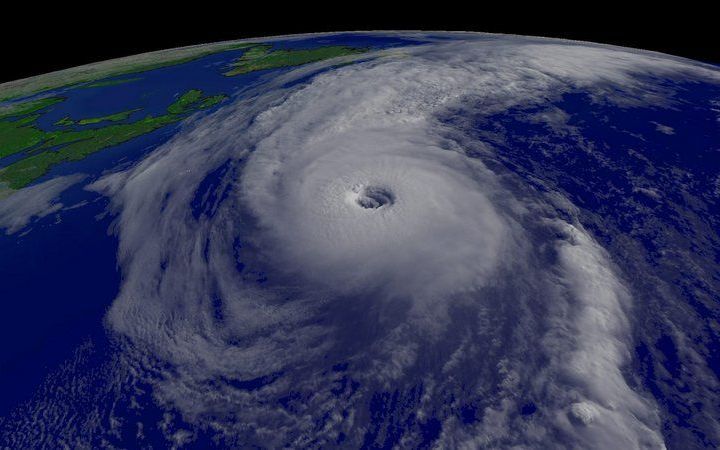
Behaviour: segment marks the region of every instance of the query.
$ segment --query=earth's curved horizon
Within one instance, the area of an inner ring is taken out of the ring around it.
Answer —
[[[470,32],[380,31],[306,34],[220,42],[134,55],[0,84],[0,331],[0,443],[3,448],[111,447],[328,448],[699,448],[720,446],[720,67],[655,52],[578,41]]]

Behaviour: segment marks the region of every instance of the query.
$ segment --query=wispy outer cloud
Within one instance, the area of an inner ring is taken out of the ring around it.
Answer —
[[[0,199],[0,230],[4,229],[6,234],[14,234],[26,227],[32,220],[44,217],[60,210],[63,206],[57,199],[61,192],[84,179],[86,175],[71,175],[58,177],[24,189],[4,199]]]
[[[629,360],[631,298],[610,258],[576,220],[560,220],[551,204],[560,201],[507,180],[508,176],[466,155],[465,148],[449,138],[438,116],[471,99],[487,114],[502,112],[513,106],[548,102],[569,90],[584,89],[603,101],[643,104],[673,97],[645,84],[638,75],[718,78],[710,69],[652,55],[603,48],[511,38],[482,41],[468,36],[466,41],[431,44],[320,73],[302,85],[283,86],[322,67],[313,65],[271,81],[219,112],[195,122],[137,166],[97,181],[93,188],[110,196],[117,211],[123,286],[107,317],[108,328],[126,339],[140,374],[152,367],[173,367],[152,378],[156,399],[180,412],[186,421],[269,445],[331,443],[343,432],[354,447],[370,427],[367,409],[374,392],[422,385],[422,394],[408,403],[419,419],[435,415],[443,421],[439,442],[447,446],[549,445],[561,441],[573,446],[609,448],[663,447],[656,407],[645,394],[629,388],[621,372]],[[351,394],[338,387],[331,365],[345,362],[359,388]],[[464,399],[479,406],[477,423],[462,424],[453,413]],[[537,406],[536,420],[524,421],[517,412],[531,398]],[[277,405],[290,390],[303,401],[292,410]],[[272,379],[257,390],[239,386],[238,380]],[[403,443],[417,446],[422,433],[411,425]],[[198,210],[197,198],[223,198]],[[219,181],[205,192],[210,172]]]

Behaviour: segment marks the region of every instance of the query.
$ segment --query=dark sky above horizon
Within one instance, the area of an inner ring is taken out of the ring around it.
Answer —
[[[358,18],[354,20],[291,20],[279,21],[275,15],[270,20],[260,17],[250,20],[231,14],[209,16],[201,12],[176,10],[168,16],[144,15],[140,19],[128,12],[95,19],[60,20],[52,13],[33,20],[31,38],[19,37],[14,30],[0,28],[3,55],[0,67],[0,83],[84,64],[157,50],[218,41],[275,35],[316,32],[360,30],[457,30],[544,36],[597,42],[656,51],[713,63],[720,64],[720,46],[713,26],[704,25],[708,19],[700,12],[689,15],[675,12],[662,20],[656,17],[628,16],[624,13],[613,16],[614,11],[606,9],[600,12],[585,12],[582,20],[571,20],[557,16],[549,19],[530,14],[523,20],[505,15],[488,16],[480,20],[471,15],[460,12],[431,20],[362,20]],[[285,16],[292,18],[293,13],[287,12]]]

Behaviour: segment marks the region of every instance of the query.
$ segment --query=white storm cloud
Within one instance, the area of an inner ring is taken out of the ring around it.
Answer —
[[[260,87],[214,115],[198,120],[136,167],[101,179],[94,188],[111,196],[120,215],[117,224],[124,283],[107,319],[109,327],[137,347],[175,368],[154,383],[158,398],[196,422],[229,415],[226,432],[251,425],[271,443],[282,444],[309,426],[311,415],[365,407],[374,389],[423,377],[445,389],[469,367],[464,358],[502,379],[497,390],[479,375],[472,379],[474,391],[488,393],[484,419],[474,426],[445,423],[442,439],[449,445],[474,442],[489,445],[539,445],[561,435],[587,446],[663,447],[654,405],[628,386],[621,373],[629,358],[629,312],[632,301],[609,257],[580,225],[559,220],[548,205],[558,200],[531,190],[516,192],[502,181],[507,174],[495,173],[448,136],[437,117],[470,100],[485,114],[502,112],[516,105],[543,104],[573,89],[585,89],[607,102],[652,102],[658,95],[638,75],[717,77],[710,69],[651,54],[519,38],[476,40],[469,36],[465,41],[424,45],[315,75],[304,84],[281,89],[288,82],[322,68],[322,64],[306,67]],[[317,372],[329,360],[354,360],[360,393],[347,405],[331,398],[327,376]],[[229,167],[221,181],[231,192],[214,214],[197,218],[190,206],[203,179],[225,163]],[[264,405],[290,387],[313,394],[315,413],[294,416]],[[522,394],[536,399],[539,421],[529,428],[516,417]],[[226,380],[252,379],[278,373],[278,381],[250,392],[235,388]],[[262,285],[249,281],[247,267],[268,271],[268,282]],[[487,336],[500,323],[509,336]],[[335,421],[328,436],[353,422]],[[260,418],[279,425],[277,430],[263,428]],[[366,424],[355,427],[346,431],[356,438]],[[248,265],[238,270],[234,250]],[[465,327],[464,338],[450,342]]]

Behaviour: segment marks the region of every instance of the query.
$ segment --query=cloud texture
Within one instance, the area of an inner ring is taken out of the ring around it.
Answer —
[[[107,317],[107,327],[124,341],[129,363],[152,388],[156,402],[178,412],[186,422],[223,435],[228,442],[294,446],[346,444],[354,447],[387,439],[393,420],[403,420],[407,431],[398,445],[413,448],[424,443],[424,426],[432,419],[441,424],[435,444],[445,447],[500,446],[630,448],[663,448],[657,407],[644,392],[630,387],[624,373],[630,361],[632,299],[622,274],[605,251],[575,218],[573,205],[558,193],[542,193],[482,158],[493,150],[483,142],[459,142],[441,119],[471,102],[488,117],[518,105],[545,104],[565,93],[582,88],[600,101],[622,105],[672,101],[672,95],[644,80],[645,75],[717,79],[717,73],[680,60],[601,47],[516,38],[481,39],[469,35],[459,40],[381,52],[365,61],[330,70],[318,63],[268,80],[217,113],[188,123],[181,133],[136,166],[98,180],[92,188],[111,197],[116,212],[124,284]],[[398,416],[390,419],[375,411],[378,404]],[[533,421],[521,413],[532,403]]]

